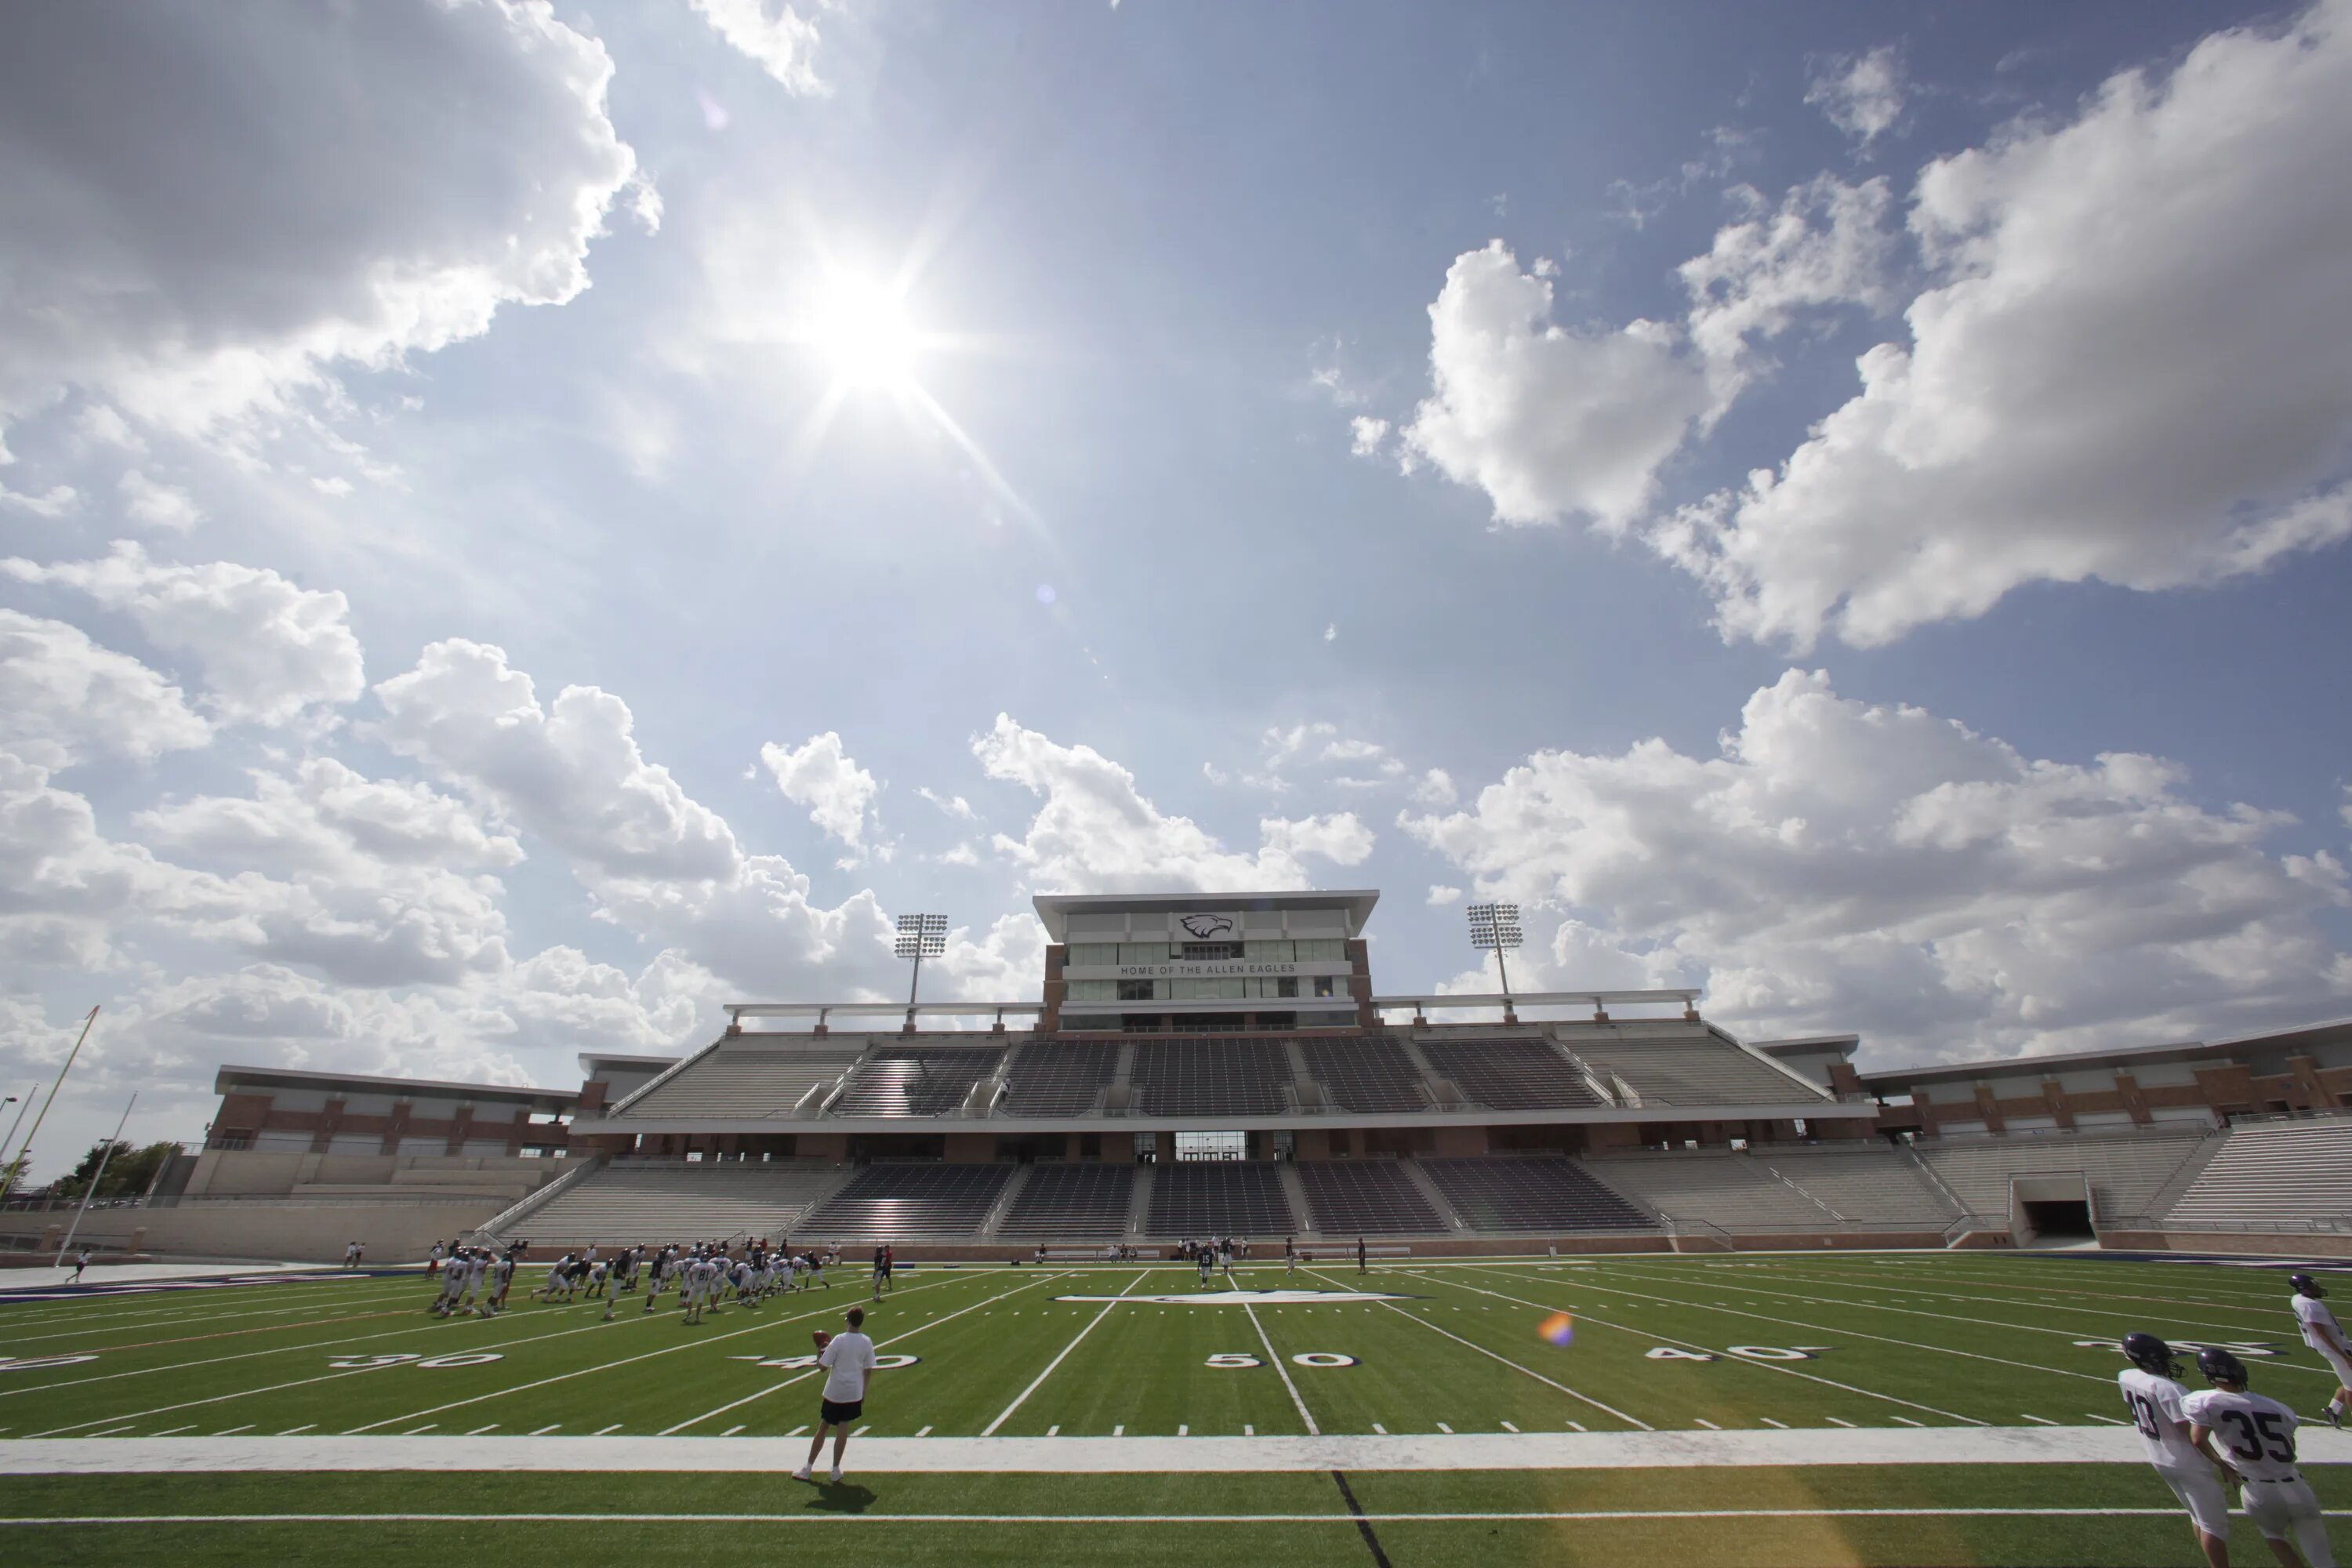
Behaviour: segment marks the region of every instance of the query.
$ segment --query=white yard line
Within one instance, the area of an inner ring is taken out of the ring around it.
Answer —
[[[2062,1338],[2069,1340],[2101,1337],[2097,1331],[2087,1329],[2074,1330],[1994,1320],[1867,1300],[1851,1300],[1831,1302],[1822,1300],[1818,1295],[1805,1296],[1758,1287],[1760,1294],[1780,1299],[1804,1301],[1812,1304],[1862,1309]],[[2043,1310],[2065,1311],[2112,1318],[2127,1316],[2130,1310],[2124,1307],[2095,1308],[2020,1302],[2005,1303],[1995,1298],[1964,1297],[1956,1299],[1985,1300],[2027,1308],[2041,1306]],[[2263,1331],[2259,1328],[2250,1329],[2238,1325],[2219,1324],[2158,1315],[2170,1323],[2185,1326],[2221,1329],[2241,1338]],[[1937,1349],[1948,1353],[1991,1361],[2002,1359],[1942,1346],[1919,1348]],[[1657,1275],[1628,1272],[1624,1277],[1644,1280],[1654,1284],[1665,1282]],[[2333,1375],[2319,1369],[2297,1367],[2292,1363],[2281,1361],[2275,1364],[2322,1375]],[[2028,1363],[2005,1363],[2046,1372],[2063,1370],[2032,1366]],[[2091,1376],[2093,1381],[2109,1381],[2106,1377],[2066,1372],[2064,1375]],[[1690,1306],[1707,1306],[1707,1310],[1722,1310],[1696,1302],[1682,1302]],[[1617,1289],[1596,1282],[1594,1289]],[[1811,1328],[1818,1326],[1800,1323],[1794,1326]],[[1640,1293],[1619,1290],[1622,1294],[1636,1295]],[[1910,1343],[1903,1341],[1889,1340],[1892,1343]],[[1767,1321],[1794,1321],[1771,1319]],[[1840,1330],[1857,1333],[1863,1331]]]
[[[2061,1375],[2105,1384],[2112,1382],[2110,1375],[2088,1373],[1958,1349],[1948,1344],[1929,1344],[1874,1333],[1845,1326],[1832,1326],[1713,1303],[1664,1296],[1589,1281],[1592,1289],[1644,1300],[1748,1318],[1783,1327],[1797,1327],[1811,1332],[1843,1334],[1919,1351],[1978,1360],[2050,1375]],[[1822,1305],[1855,1305],[1880,1310],[1909,1310],[1872,1303],[1815,1303]],[[1640,1275],[1633,1277],[1657,1283],[1655,1276]],[[1979,1322],[1982,1320],[1953,1319],[1957,1321]],[[2062,1333],[2065,1331],[2036,1331]]]
[[[1268,1362],[1277,1372],[1305,1426],[1309,1436],[1319,1435],[1319,1428],[1305,1404],[1285,1363],[1272,1346],[1265,1327],[1257,1318],[1253,1306],[1244,1301],[1244,1310],[1266,1352]]]
[[[1067,1356],[1118,1303],[1115,1300],[1105,1303],[1101,1309],[1038,1375],[1035,1380],[983,1429],[982,1436],[992,1436],[1046,1380]],[[1139,1273],[1119,1294],[1122,1299],[1150,1275],[1148,1270]]]
[[[811,1367],[710,1410],[663,1429],[657,1436],[667,1437],[681,1435],[688,1428],[736,1409],[814,1376],[818,1368]],[[1047,1284],[1066,1276],[1054,1273],[942,1316],[928,1320],[878,1344],[877,1349],[899,1342],[913,1334],[1005,1299],[1023,1290]]]
[[[254,1388],[242,1389],[221,1394],[155,1408],[137,1413],[131,1419],[143,1419],[148,1416],[245,1397],[365,1374],[373,1372],[383,1372],[391,1369],[382,1366],[371,1366],[334,1372],[316,1376]],[[553,1331],[541,1334],[520,1335],[511,1338],[488,1342],[503,1351],[515,1346],[582,1332],[593,1331],[603,1325],[590,1324],[583,1327]],[[117,1415],[59,1427],[34,1436],[51,1436],[73,1432],[124,1417]],[[423,1415],[438,1413],[434,1410],[414,1413]]]
[[[742,1335],[827,1314],[828,1310],[821,1310],[764,1323],[757,1322],[710,1338],[688,1341],[656,1350],[557,1374],[371,1423],[352,1429],[348,1435],[359,1435],[381,1427],[555,1384],[662,1356],[725,1342]],[[590,1331],[585,1329],[566,1331]]]
[[[1222,1436],[870,1437],[861,1445],[861,1470],[872,1473],[1189,1473],[1350,1469],[1431,1470],[2003,1464],[2143,1464],[2139,1435],[2130,1425],[1857,1427],[1834,1418],[1828,1428],[1580,1432]],[[781,1472],[797,1466],[805,1447],[785,1437],[506,1436],[206,1436],[0,1441],[0,1475],[277,1472]],[[2352,1466],[2352,1433],[2305,1428],[2297,1433],[2305,1465]]]
[[[1780,1363],[1742,1356],[1729,1356],[1730,1363],[1757,1367],[1852,1393],[1979,1426],[1990,1426],[1986,1421],[1801,1371]],[[1580,1321],[1592,1322],[1639,1337],[1645,1336],[1692,1350],[1713,1352],[1708,1347],[1646,1329],[1638,1329],[1595,1317],[1587,1310],[1576,1314]],[[1449,1281],[1457,1287],[1546,1311],[1559,1310],[1547,1304],[1513,1297],[1457,1281]]]
[[[117,1322],[106,1325],[89,1324],[53,1332],[18,1336],[0,1331],[0,1342],[12,1349],[41,1342],[60,1339],[85,1339],[121,1332],[150,1332],[212,1321],[247,1321],[256,1317],[278,1317],[301,1313],[320,1313],[321,1309],[352,1306],[392,1310],[390,1304],[412,1299],[412,1292],[403,1291],[310,1303],[297,1307],[266,1309],[253,1311],[228,1310],[206,1312],[152,1322]],[[92,1342],[75,1347],[103,1352],[135,1348]],[[14,1321],[0,1317],[0,1329],[14,1328]]]
[[[1391,1302],[1382,1301],[1378,1304],[1408,1320],[1457,1342],[1552,1388],[1643,1431],[1655,1430],[1651,1425],[1544,1375],[1476,1342],[1452,1332]],[[1337,1284],[1318,1270],[1308,1270],[1329,1282]]]

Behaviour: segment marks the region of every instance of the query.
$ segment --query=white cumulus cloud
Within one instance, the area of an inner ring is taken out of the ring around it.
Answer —
[[[1824,62],[1810,79],[1804,101],[1820,109],[1831,121],[1864,149],[1896,125],[1907,98],[1906,74],[1899,49],[1885,45],[1857,56],[1840,57]]]
[[[60,768],[97,755],[150,760],[164,752],[203,747],[212,739],[212,726],[188,706],[180,689],[135,658],[99,646],[75,626],[0,609],[0,744],[40,768]]]
[[[176,566],[154,562],[133,542],[119,542],[105,559],[43,566],[16,558],[0,563],[0,571],[21,581],[75,588],[107,608],[126,614],[161,647],[187,656],[202,669],[212,707],[226,721],[283,725],[314,706],[332,706],[353,701],[364,689],[361,646],[347,621],[349,603],[340,591],[306,591],[272,570],[226,563]]]
[[[2219,581],[2352,534],[2352,336],[2331,328],[2352,314],[2352,194],[2341,168],[2352,143],[2352,3],[2326,0],[2282,30],[2233,29],[2205,38],[2170,72],[2117,74],[2068,122],[2015,127],[1985,146],[1935,161],[1921,174],[1907,219],[1935,280],[1907,309],[1908,342],[1882,343],[1860,358],[1861,388],[1781,464],[1681,512],[1654,542],[1709,585],[1726,633],[1806,647],[1826,628],[1854,646],[1881,645],[1924,623],[1979,616],[2021,584],[2094,579],[2146,590]]]
[[[148,423],[201,432],[244,410],[279,406],[289,387],[316,384],[333,361],[379,363],[481,332],[501,304],[561,303],[586,288],[585,250],[615,195],[635,178],[635,158],[607,119],[604,98],[614,65],[600,43],[566,26],[549,5],[516,0],[334,5],[258,0],[240,6],[64,5],[10,7],[0,45],[0,425],[78,386]]]
[[[787,0],[690,0],[694,9],[731,47],[761,66],[774,79],[797,97],[826,94],[831,89],[815,71],[813,57],[819,41],[819,30],[814,19],[803,16]]]
[[[797,750],[772,742],[763,745],[760,756],[787,799],[809,808],[810,820],[831,837],[850,847],[862,847],[867,812],[879,788],[872,774],[849,757],[837,732],[827,731],[812,737]]]
[[[1925,1051],[2089,1048],[2339,1013],[2352,997],[2352,963],[2315,917],[2351,902],[2345,868],[2335,858],[2273,852],[2267,845],[2292,819],[2246,805],[2208,809],[2189,798],[2180,769],[2152,757],[2113,753],[2082,764],[2040,760],[1916,708],[1873,706],[1839,697],[1824,676],[1793,670],[1751,697],[1715,755],[1686,755],[1654,739],[1613,755],[1538,751],[1456,813],[1407,819],[1407,830],[1476,878],[1479,892],[1559,909],[1593,928],[1578,948],[1613,952],[1655,983],[1704,984],[1715,1015],[1770,1034],[1857,1028],[1882,1046]]]

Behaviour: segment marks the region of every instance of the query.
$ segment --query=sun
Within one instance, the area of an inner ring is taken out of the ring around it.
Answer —
[[[814,302],[807,331],[809,345],[827,363],[836,382],[851,387],[900,390],[913,384],[923,338],[907,310],[902,292],[867,279],[841,274],[830,279]]]

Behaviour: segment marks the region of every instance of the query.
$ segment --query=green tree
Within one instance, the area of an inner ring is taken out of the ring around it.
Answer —
[[[72,1171],[58,1179],[53,1188],[58,1196],[79,1199],[88,1189],[92,1178],[103,1162],[105,1170],[95,1198],[99,1202],[143,1194],[163,1163],[177,1151],[176,1142],[165,1141],[141,1147],[127,1141],[101,1141],[90,1146]]]

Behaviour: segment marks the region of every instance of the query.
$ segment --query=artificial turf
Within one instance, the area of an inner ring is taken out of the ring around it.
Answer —
[[[1276,1263],[1239,1270],[1244,1289],[1333,1292],[1322,1300],[1194,1306],[1192,1271],[1161,1266],[915,1269],[878,1305],[846,1283],[685,1325],[675,1310],[528,1303],[492,1321],[426,1318],[432,1286],[410,1275],[0,1304],[0,1443],[24,1437],[388,1435],[784,1436],[815,1418],[808,1331],[864,1301],[881,1352],[919,1358],[879,1373],[866,1405],[866,1436],[1015,1436],[1390,1435],[1787,1429],[1800,1457],[1812,1430],[2090,1425],[2120,1421],[2112,1342],[2129,1328],[2242,1349],[2260,1386],[2308,1412],[2330,1383],[2292,1331],[2283,1279],[2266,1271],[2171,1264],[1922,1254],[1653,1258],[1319,1268],[1288,1279]],[[757,1473],[458,1473],[0,1476],[0,1516],[133,1521],[10,1525],[11,1562],[115,1562],[169,1549],[190,1562],[401,1562],[488,1551],[503,1563],[633,1561],[665,1544],[818,1552],[826,1563],[1231,1562],[1452,1563],[1465,1548],[1494,1563],[2192,1563],[2199,1560],[2168,1492],[2139,1465],[1924,1465],[1349,1472],[1362,1525],[1326,1472],[1159,1475],[863,1474],[854,1440],[845,1487],[811,1489]],[[1535,1324],[1558,1309],[1577,1321],[1570,1347],[1544,1343]],[[2352,1496],[2326,1466],[2311,1471],[2331,1503]],[[521,1512],[625,1518],[482,1519]],[[919,1514],[1029,1520],[923,1522]],[[1391,1518],[1478,1513],[1569,1518]],[[1361,1288],[1397,1300],[1340,1301]]]

